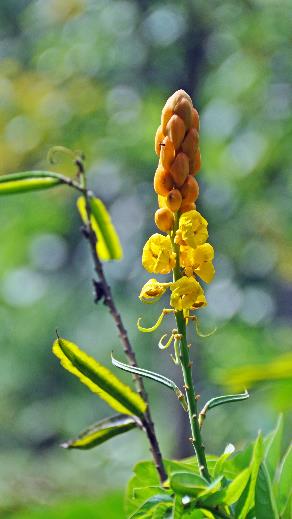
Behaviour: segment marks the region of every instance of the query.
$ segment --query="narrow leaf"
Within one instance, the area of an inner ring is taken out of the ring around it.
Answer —
[[[92,425],[80,433],[76,439],[69,440],[61,445],[62,447],[70,449],[84,449],[82,450],[90,449],[101,444],[115,436],[122,434],[136,427],[137,427],[137,422],[132,416],[120,414],[100,421]]]
[[[246,391],[243,393],[231,395],[226,395],[215,397],[211,399],[205,404],[204,409],[206,411],[213,408],[224,404],[238,401],[245,400],[249,398],[249,393]]]
[[[250,468],[246,468],[235,477],[235,478],[226,489],[225,492],[224,503],[228,504],[226,505],[231,505],[237,502],[246,487],[250,477]]]
[[[238,515],[238,519],[246,519],[247,515],[249,511],[254,505],[254,499],[255,489],[259,468],[261,463],[263,459],[263,439],[261,434],[259,434],[254,446],[252,458],[250,466],[250,476],[248,488],[245,499],[244,500],[240,507],[240,512]]]
[[[218,459],[214,468],[213,475],[214,478],[216,478],[223,474],[223,470],[225,463],[234,451],[235,449],[233,445],[232,444],[228,444],[224,452]]]
[[[151,497],[146,501],[142,505],[139,509],[132,514],[129,519],[134,519],[148,517],[148,513],[151,511],[149,517],[153,517],[153,513],[157,510],[157,508],[162,506],[163,511],[167,510],[172,505],[173,501],[169,495],[165,494],[158,494]]]
[[[136,392],[122,382],[105,367],[82,351],[73,343],[59,337],[54,343],[53,348],[53,352],[60,360],[63,367],[76,376],[93,392],[108,403],[114,409],[120,413],[124,414],[142,416],[146,409],[146,404]]]
[[[188,495],[193,497],[197,497],[202,491],[206,490],[208,486],[208,482],[198,474],[194,474],[187,472],[176,472],[171,475],[170,480],[170,485],[173,490],[178,494],[184,495]]]
[[[35,171],[37,172],[24,172],[13,174],[0,176],[0,195],[13,194],[28,192],[36,190],[41,190],[48,189],[54,187],[63,183],[62,178],[55,173],[47,172]]]
[[[258,474],[255,490],[255,514],[257,519],[278,519],[279,517],[276,506],[272,487],[270,478],[269,473],[264,463],[261,463]]]
[[[105,261],[110,260],[118,260],[122,258],[122,249],[120,241],[110,216],[106,208],[101,200],[92,196],[90,199],[91,219],[91,224],[97,238],[97,252],[101,260]],[[88,222],[86,207],[86,202],[84,197],[80,197],[77,202],[77,206],[82,219],[86,225]]]
[[[280,468],[278,484],[277,485],[277,501],[279,510],[281,515],[282,515],[292,494],[292,443],[284,457]]]
[[[276,472],[277,466],[280,460],[281,454],[281,450],[283,431],[283,419],[282,415],[280,415],[275,429],[272,433],[265,451],[265,462],[272,482]]]
[[[187,406],[184,395],[175,383],[170,379],[158,373],[125,364],[115,359],[112,354],[111,356],[113,365],[125,371],[147,378],[151,379],[173,390],[180,401],[185,410],[187,410]]]

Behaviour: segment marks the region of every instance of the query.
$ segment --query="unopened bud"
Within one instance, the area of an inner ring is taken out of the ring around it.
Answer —
[[[199,115],[197,110],[193,107],[192,111],[193,117],[192,125],[198,132],[200,127]]]
[[[182,186],[186,179],[189,173],[189,160],[186,154],[181,152],[176,156],[176,157],[170,169],[170,172],[172,176],[174,182],[177,187],[178,187]]]
[[[158,156],[160,156],[161,147],[161,143],[162,143],[165,136],[164,135],[162,131],[162,130],[161,126],[159,126],[156,132],[155,139],[155,151]]]
[[[162,167],[158,166],[154,176],[154,189],[156,193],[163,196],[167,196],[167,195],[172,188],[173,186],[173,180],[171,174]]]
[[[186,178],[186,180],[181,188],[181,193],[184,203],[190,202],[190,203],[196,201],[199,195],[199,187],[198,183],[194,177],[190,175]]]
[[[158,195],[158,204],[159,208],[163,208],[167,207],[166,201],[166,197],[161,195]]]
[[[194,159],[190,161],[190,174],[192,175],[196,175],[196,173],[200,170],[201,166],[201,154],[199,148],[196,152]]]
[[[180,208],[182,201],[182,196],[179,190],[177,189],[172,189],[168,194],[166,198],[166,202],[167,206],[171,211],[176,212]]]
[[[175,155],[175,151],[173,143],[171,141],[167,135],[163,140],[161,144],[160,159],[160,161],[164,169],[169,169],[174,159]]]
[[[183,152],[187,154],[190,160],[190,161],[194,161],[199,144],[199,135],[196,129],[195,128],[191,128],[187,133],[182,143],[182,148]]]
[[[174,110],[175,111],[173,112],[181,117],[185,124],[186,129],[188,129],[192,126],[193,122],[192,102],[190,101],[185,97],[179,101],[176,105]]]
[[[167,134],[172,142],[174,146],[175,150],[178,150],[184,138],[186,129],[184,121],[177,115],[173,115],[170,119],[168,123],[166,128]]]
[[[189,211],[197,209],[195,203],[185,202],[183,199],[183,201],[180,208],[180,213],[184,213]]]
[[[155,213],[155,222],[159,230],[166,232],[170,231],[172,229],[174,222],[174,218],[172,212],[167,208],[159,208]]]

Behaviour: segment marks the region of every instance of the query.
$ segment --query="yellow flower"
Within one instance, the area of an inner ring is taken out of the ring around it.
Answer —
[[[149,238],[145,245],[143,249],[142,258],[142,263],[144,267],[148,272],[155,273],[166,274],[170,272],[175,265],[175,258],[176,256],[172,249],[172,244],[169,236],[164,236],[160,234],[156,233]]]
[[[161,283],[157,281],[158,280],[152,278],[142,287],[141,292],[139,296],[140,300],[146,303],[152,303],[160,299],[160,298],[171,284],[172,283]]]
[[[180,246],[180,260],[181,266],[183,266],[185,270],[185,273],[188,277],[193,275],[193,273],[197,274],[201,279],[207,283],[210,283],[214,277],[215,271],[212,261],[214,257],[214,248],[208,243],[200,245],[194,249],[188,246]]]
[[[208,223],[199,212],[195,210],[192,210],[182,214],[179,221],[179,230],[177,231],[176,242],[182,245],[188,245],[193,248],[195,248],[199,245],[203,244],[207,241],[208,237],[208,233],[207,229]]]
[[[170,286],[172,292],[170,302],[171,306],[175,309],[180,311],[184,310],[188,310],[192,308],[198,308],[202,306],[206,306],[207,302],[202,288],[198,282],[192,277],[184,276]]]

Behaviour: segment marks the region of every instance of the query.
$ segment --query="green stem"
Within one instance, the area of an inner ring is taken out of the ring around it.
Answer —
[[[192,363],[190,359],[188,343],[187,344],[186,322],[183,311],[176,311],[175,315],[176,319],[178,332],[181,336],[180,343],[180,361],[182,369],[188,406],[188,411],[191,430],[191,441],[198,459],[200,473],[207,481],[211,480],[207,465],[205,453],[205,448],[202,442],[197,406],[197,399],[192,378]],[[173,271],[173,276],[175,282],[182,277],[179,255],[179,248],[172,239],[173,247],[176,253],[176,265]],[[173,234],[173,240],[174,238],[176,229],[178,225],[178,216]]]

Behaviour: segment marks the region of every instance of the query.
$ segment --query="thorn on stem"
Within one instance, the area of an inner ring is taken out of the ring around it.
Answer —
[[[96,304],[105,297],[105,294],[103,285],[101,282],[94,280],[92,280],[94,288],[94,301]]]

